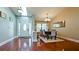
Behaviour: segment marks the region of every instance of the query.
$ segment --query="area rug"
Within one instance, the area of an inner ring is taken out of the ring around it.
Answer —
[[[41,39],[44,43],[48,43],[57,42],[61,42],[65,40],[63,40],[58,38],[54,39],[48,39],[43,38]]]

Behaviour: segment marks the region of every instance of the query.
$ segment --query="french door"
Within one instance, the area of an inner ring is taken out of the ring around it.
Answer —
[[[28,19],[26,18],[19,18],[17,23],[18,23],[17,29],[18,28],[17,32],[18,36],[28,36],[29,31],[28,33],[29,29],[28,31]]]

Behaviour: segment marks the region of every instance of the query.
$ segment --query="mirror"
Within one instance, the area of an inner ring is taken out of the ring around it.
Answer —
[[[56,28],[66,27],[65,26],[65,21],[59,21],[54,23],[53,22],[53,27]]]

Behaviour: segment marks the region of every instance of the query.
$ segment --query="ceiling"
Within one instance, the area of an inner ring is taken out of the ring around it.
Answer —
[[[19,15],[18,16],[22,14],[18,13],[18,9],[20,8],[16,7],[10,7],[10,8],[15,15],[15,16]]]
[[[27,7],[27,12],[28,16],[32,16],[37,20],[43,21],[46,16],[46,13],[48,13],[48,17],[52,19],[54,17],[65,8],[61,7]],[[10,8],[16,16],[21,16],[20,12],[19,14],[18,12],[19,11],[17,11],[19,7],[10,7]]]

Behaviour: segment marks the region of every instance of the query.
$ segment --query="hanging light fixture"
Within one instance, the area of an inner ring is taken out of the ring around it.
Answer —
[[[27,16],[27,11],[26,7],[20,7],[18,10],[19,13],[21,13],[21,15]]]
[[[23,11],[20,6],[18,9],[19,14],[20,13],[24,12]]]
[[[48,12],[46,15],[45,21],[47,21],[47,22],[52,20],[48,17]]]

